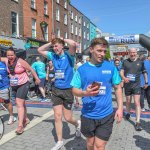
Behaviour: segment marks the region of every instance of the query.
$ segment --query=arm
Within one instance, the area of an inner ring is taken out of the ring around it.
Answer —
[[[75,55],[76,51],[76,42],[70,39],[64,39],[64,42],[68,44],[69,46],[69,51],[70,55]]]
[[[125,70],[121,69],[120,74],[121,77],[124,82],[127,83],[129,82],[129,79],[124,76],[124,71]]]
[[[123,98],[122,89],[120,84],[113,86],[115,87],[115,91],[117,99],[118,109],[116,110],[115,119],[117,119],[118,124],[120,122],[121,122],[123,115]]]
[[[143,73],[145,82],[144,90],[145,89],[148,87],[148,79],[147,72],[145,72]]]
[[[76,88],[72,88],[72,91],[75,96],[79,97],[92,96],[96,96],[99,92],[98,86],[96,86],[92,88],[90,87],[93,85],[89,85],[85,91],[84,91],[81,89]]]
[[[23,67],[27,70],[31,71],[32,74],[35,79],[36,84],[39,84],[40,82],[40,81],[36,73],[27,62],[22,59],[19,59],[19,61]]]
[[[8,60],[6,57],[1,57],[0,55],[0,61],[5,63],[6,65]]]
[[[49,67],[47,67],[46,78],[46,80],[48,80],[49,72]]]
[[[42,46],[38,48],[38,52],[44,56],[45,57],[47,57],[48,48],[51,46],[51,42],[46,44],[45,44]]]

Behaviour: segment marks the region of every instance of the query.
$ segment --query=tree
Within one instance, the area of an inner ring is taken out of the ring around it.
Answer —
[[[71,3],[71,0],[67,0],[68,3]]]
[[[105,58],[108,60],[111,58],[110,51],[109,47],[108,50],[107,50]]]

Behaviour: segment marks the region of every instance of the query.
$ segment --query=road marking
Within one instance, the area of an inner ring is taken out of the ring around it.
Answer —
[[[29,123],[31,124],[28,124],[24,130],[25,131],[26,131],[33,127],[39,123],[46,119],[54,114],[53,110],[52,110],[48,112],[41,117],[38,117],[34,119],[34,120]],[[10,132],[3,136],[1,140],[0,141],[0,145],[1,145],[7,142],[17,136],[15,132],[17,130],[14,130]]]

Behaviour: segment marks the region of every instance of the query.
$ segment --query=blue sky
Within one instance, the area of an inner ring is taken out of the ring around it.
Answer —
[[[116,35],[137,34],[149,34],[150,36],[150,0],[71,0],[71,4],[74,6],[90,19],[99,28],[104,32],[108,33],[112,33]]]

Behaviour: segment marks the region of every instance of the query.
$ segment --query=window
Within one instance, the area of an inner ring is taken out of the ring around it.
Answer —
[[[60,29],[57,28],[56,33],[57,37],[60,37]]]
[[[79,36],[81,36],[81,28],[79,28]]]
[[[47,42],[48,40],[48,26],[47,24],[44,28],[44,38]]]
[[[87,40],[89,40],[89,33],[87,33]]]
[[[79,24],[81,24],[81,17],[79,17]]]
[[[86,24],[84,21],[84,26],[85,28]]]
[[[84,30],[84,39],[86,39],[86,32]]]
[[[36,4],[35,0],[31,0],[31,8],[37,9],[36,8]]]
[[[74,32],[74,28],[72,22],[71,24],[71,31],[72,35]]]
[[[71,12],[71,19],[73,19],[74,15],[72,11]]]
[[[56,20],[59,21],[60,21],[60,12],[58,8],[56,10]]]
[[[17,13],[13,12],[11,12],[11,16],[12,26],[12,35],[15,36],[19,35],[18,22],[18,17]]]
[[[67,1],[65,0],[64,3],[64,8],[67,9]]]
[[[75,27],[75,35],[78,35],[78,29],[79,28]]]
[[[77,22],[77,14],[75,17],[75,21]]]
[[[68,37],[68,35],[66,31],[64,34],[64,38],[67,39]]]
[[[44,14],[47,15],[48,15],[48,4],[45,0],[44,2]]]
[[[56,0],[57,3],[59,3],[59,0]]]
[[[84,44],[84,51],[86,48],[86,44]]]
[[[87,28],[89,28],[89,24],[87,22]]]
[[[64,14],[64,24],[67,25],[67,14]]]
[[[34,19],[32,19],[32,38],[36,38],[36,20]]]

